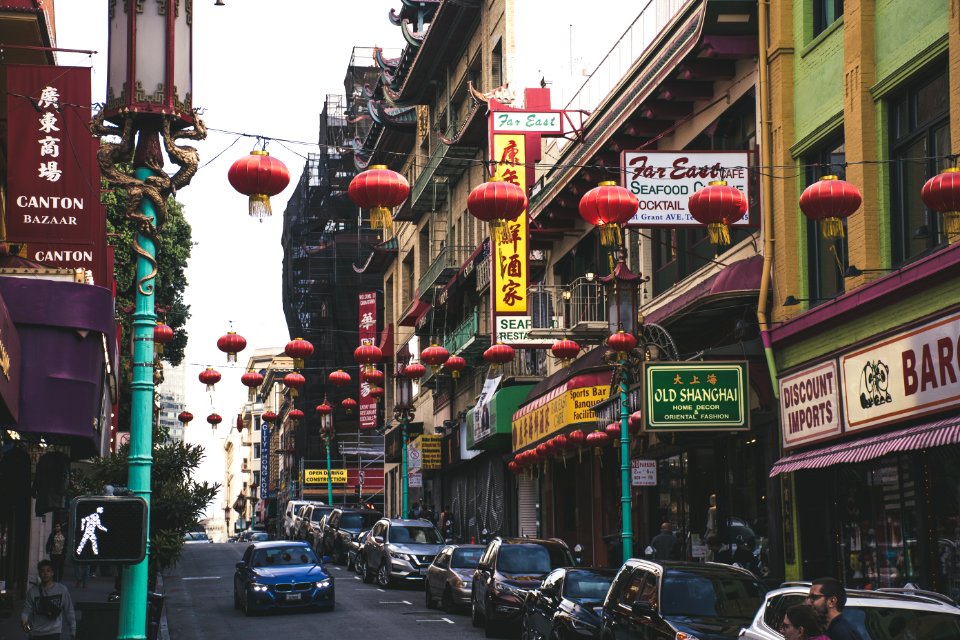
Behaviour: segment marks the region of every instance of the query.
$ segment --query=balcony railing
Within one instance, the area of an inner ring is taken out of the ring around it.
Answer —
[[[453,246],[448,245],[442,248],[434,260],[419,280],[418,290],[421,300],[432,301],[433,287],[441,287],[446,285],[472,253],[475,247]]]
[[[546,376],[546,351],[542,349],[518,349],[513,360],[502,365],[501,372],[504,379],[517,378],[540,378]]]
[[[609,331],[607,317],[605,290],[602,284],[594,276],[579,278],[568,285],[538,285],[528,290],[528,298],[531,302],[532,326],[530,333],[530,339],[554,339],[567,336],[587,340],[604,336]]]
[[[490,336],[491,332],[489,320],[489,314],[486,308],[482,310],[478,307],[455,329],[444,338],[444,346],[451,355],[470,355],[481,352],[490,345]]]

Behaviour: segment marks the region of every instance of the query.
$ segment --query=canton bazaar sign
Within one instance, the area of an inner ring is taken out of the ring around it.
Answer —
[[[749,412],[746,362],[675,363],[645,363],[644,368],[644,422],[648,431],[749,430]]]
[[[743,192],[749,203],[749,152],[626,151],[622,153],[621,161],[623,186],[639,199],[639,209],[628,224],[645,227],[656,227],[701,226],[689,212],[688,202],[691,195],[716,180],[725,180],[727,184]],[[731,225],[737,227],[751,226],[748,213],[742,218]]]
[[[514,413],[512,424],[513,450],[518,451],[570,425],[595,422],[595,414],[591,407],[608,399],[610,388],[610,371],[578,375],[522,407]]]

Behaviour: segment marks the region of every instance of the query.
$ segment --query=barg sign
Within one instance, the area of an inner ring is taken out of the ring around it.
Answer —
[[[906,420],[913,417],[955,408],[960,398],[960,312],[945,317],[841,356],[840,363],[843,378],[845,425],[847,431],[864,429]]]
[[[827,362],[783,378],[779,381],[780,399],[780,410],[784,448],[791,448],[811,443],[840,434],[842,426],[840,411],[840,396],[838,367],[836,361]]]
[[[638,211],[628,224],[645,227],[657,227],[700,226],[688,211],[688,202],[693,193],[707,186],[711,181],[725,180],[727,184],[742,191],[749,201],[749,153],[744,151],[723,152],[647,151],[630,151],[622,153],[622,185],[639,199]],[[743,218],[732,225],[738,227],[751,226],[748,213]]]

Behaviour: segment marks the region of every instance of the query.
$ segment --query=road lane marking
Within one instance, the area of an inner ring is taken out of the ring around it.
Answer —
[[[412,603],[404,600],[405,601],[380,601],[380,604],[401,604],[412,605]]]
[[[384,593],[387,591],[383,590],[385,589],[379,588],[377,590],[382,593]]]
[[[445,617],[444,617],[440,619],[450,624],[455,624],[454,621],[451,620]]]
[[[354,579],[356,580],[360,580],[362,579],[358,576],[354,576]]]
[[[196,577],[186,577],[180,578],[185,581],[190,580],[206,580],[221,579],[221,576],[200,576]]]

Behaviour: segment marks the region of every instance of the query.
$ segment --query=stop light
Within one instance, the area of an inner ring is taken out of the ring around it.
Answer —
[[[135,497],[84,496],[74,499],[71,505],[71,524],[68,541],[72,560],[77,563],[104,562],[119,564],[138,564],[145,558],[147,527],[147,504],[143,498]]]

